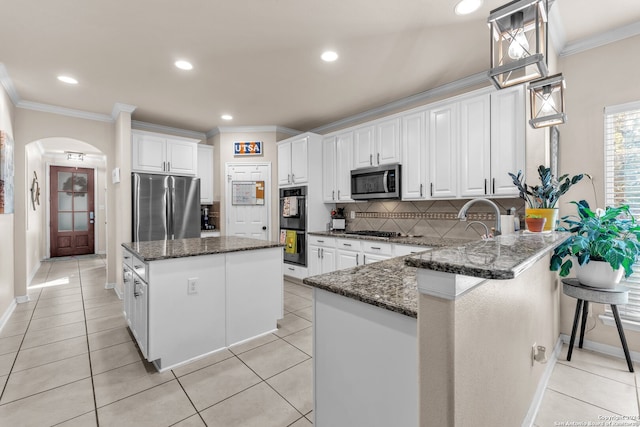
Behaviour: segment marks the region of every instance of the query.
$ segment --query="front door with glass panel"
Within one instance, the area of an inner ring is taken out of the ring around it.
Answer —
[[[50,235],[51,257],[90,254],[94,254],[94,170],[85,168],[65,167],[52,166],[50,169],[51,219]]]

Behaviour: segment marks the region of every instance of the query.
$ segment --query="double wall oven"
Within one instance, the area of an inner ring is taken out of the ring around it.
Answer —
[[[306,235],[307,221],[306,216],[307,202],[306,198],[307,194],[307,186],[301,187],[293,187],[280,189],[280,242],[285,245],[284,252],[284,263],[293,264],[306,267],[307,263],[306,248]]]

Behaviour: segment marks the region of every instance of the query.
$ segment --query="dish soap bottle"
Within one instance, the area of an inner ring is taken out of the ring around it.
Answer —
[[[516,213],[516,209],[517,208],[513,207],[509,210],[511,216],[513,216],[514,224],[514,231],[519,231],[520,229],[520,219],[518,215]]]

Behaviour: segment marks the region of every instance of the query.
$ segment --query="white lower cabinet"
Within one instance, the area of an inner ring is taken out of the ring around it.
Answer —
[[[361,247],[361,241],[354,239],[336,239],[336,270],[340,270],[355,267],[360,265],[363,263]]]
[[[332,272],[336,269],[336,259],[335,238],[315,236],[309,236],[309,247],[308,256],[309,274],[310,276]]]
[[[364,265],[370,264],[388,259],[393,257],[393,248],[391,243],[372,241],[363,241],[361,245],[362,245],[362,261]]]

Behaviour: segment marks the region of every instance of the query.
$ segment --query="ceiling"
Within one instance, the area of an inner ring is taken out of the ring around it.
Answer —
[[[134,106],[133,120],[205,133],[220,126],[250,126],[277,125],[302,131],[311,130],[487,70],[489,66],[488,28],[485,22],[490,11],[506,3],[502,0],[485,0],[480,10],[463,18],[452,13],[456,0],[182,0],[135,0],[85,1],[0,0],[3,20],[0,29],[0,62],[5,68],[2,82],[15,103],[28,109],[51,105],[110,117],[116,103]],[[562,44],[559,49],[625,26],[635,31],[640,19],[640,2],[636,0],[555,0],[550,30]],[[324,49],[335,49],[341,57],[334,63],[319,60]],[[181,71],[172,64],[180,58],[194,63],[193,71]],[[74,86],[57,81],[58,74],[73,75],[80,83]],[[233,114],[233,121],[221,120],[222,113]]]

